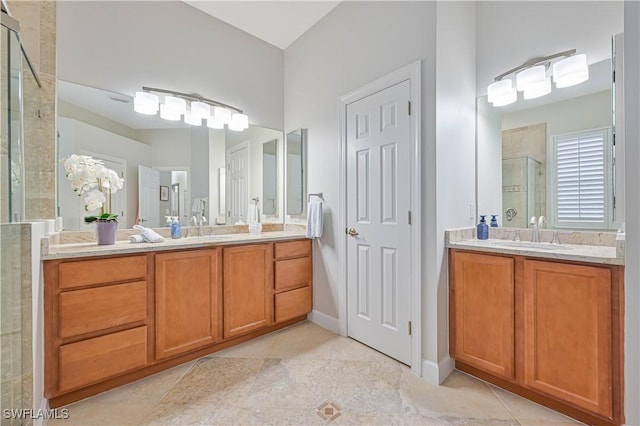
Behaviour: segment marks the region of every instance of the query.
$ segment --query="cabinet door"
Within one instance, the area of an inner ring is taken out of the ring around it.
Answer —
[[[513,258],[468,253],[452,252],[453,270],[452,283],[453,316],[455,336],[452,340],[454,348],[453,354],[454,358],[481,369],[509,379],[514,379],[514,356],[515,351],[514,340],[514,262]]]
[[[272,258],[272,244],[267,244],[232,247],[224,249],[224,338],[230,337],[242,334],[269,325],[273,323]]]
[[[220,252],[215,249],[207,249],[173,253],[156,254],[156,358],[160,359],[186,352],[192,349],[210,344],[220,339],[221,311],[221,271]]]
[[[524,381],[527,386],[591,411],[608,417],[612,417],[611,324],[611,273],[609,269],[589,266],[570,265],[551,262],[524,260]]]

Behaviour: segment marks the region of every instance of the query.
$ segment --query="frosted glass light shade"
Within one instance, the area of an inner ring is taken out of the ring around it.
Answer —
[[[515,87],[513,87],[513,82],[509,79],[498,81],[489,85],[487,90],[488,96],[488,100],[492,103],[494,107],[503,106],[513,103],[517,100],[517,92]]]
[[[543,84],[546,79],[546,67],[543,65],[538,65],[521,71],[516,74],[516,87],[518,91],[529,91],[531,86]]]
[[[547,76],[543,81],[534,83],[530,83],[524,91],[523,96],[525,100],[537,98],[545,95],[551,93],[551,78]]]
[[[187,111],[184,116],[184,122],[191,125],[196,126],[201,126],[202,124],[202,118],[195,116],[194,115],[192,111]]]
[[[154,115],[158,112],[159,106],[159,100],[157,95],[147,92],[141,92],[139,91],[135,93],[134,102],[134,111],[144,114],[149,115]]]
[[[214,116],[212,116],[207,118],[207,127],[214,129],[223,129],[224,127],[224,123],[219,119]]]
[[[196,118],[203,119],[209,117],[211,114],[210,107],[207,103],[197,101],[193,101],[191,104],[191,115]]]
[[[168,109],[166,104],[161,104],[160,107],[160,117],[166,120],[173,121],[179,121],[181,118],[181,114]]]
[[[497,98],[502,98],[506,96],[510,96],[511,92],[515,92],[515,89],[513,87],[513,83],[511,79],[505,79],[493,83],[489,85],[487,89],[488,101],[493,103]]]
[[[242,129],[243,130],[249,127],[248,118],[248,116],[244,114],[240,113],[233,113],[232,116],[231,121],[228,126],[234,125],[234,127],[241,127]]]
[[[184,99],[172,96],[166,96],[164,100],[165,110],[174,114],[182,115],[186,113],[186,102]]]
[[[221,107],[214,107],[214,112],[213,116],[217,119],[222,121],[224,125],[230,123],[231,119],[231,111],[225,108]]]
[[[553,64],[553,79],[557,88],[561,88],[573,86],[588,80],[589,76],[589,72],[586,55],[584,54],[578,54],[561,60]]]

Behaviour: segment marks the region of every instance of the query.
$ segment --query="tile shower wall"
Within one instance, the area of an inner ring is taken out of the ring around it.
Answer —
[[[31,408],[33,404],[32,393],[33,370],[32,351],[32,334],[31,251],[31,224],[1,224],[0,229],[0,242],[2,253],[0,260],[0,357],[1,362],[0,375],[0,404],[3,409]],[[3,417],[2,424],[28,424],[17,419],[7,419]]]
[[[42,89],[38,86],[26,63],[23,61],[23,112],[25,171],[25,219],[55,218],[55,170],[56,118],[56,3],[52,1],[22,1],[14,0],[7,2],[11,13],[20,23],[22,40],[42,83]]]

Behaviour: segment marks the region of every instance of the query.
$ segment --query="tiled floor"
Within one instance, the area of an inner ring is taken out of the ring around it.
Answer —
[[[50,425],[193,425],[234,424],[241,425],[264,424],[309,425],[313,424],[430,425],[504,425],[577,424],[572,419],[456,371],[440,386],[430,385],[412,373],[409,368],[353,340],[336,335],[308,321],[174,368],[142,380],[68,406],[70,417],[66,420],[49,421]]]

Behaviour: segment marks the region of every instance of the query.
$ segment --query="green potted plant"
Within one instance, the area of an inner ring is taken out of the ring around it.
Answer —
[[[74,154],[61,160],[65,169],[67,179],[70,181],[72,189],[79,196],[84,196],[85,211],[89,212],[100,208],[100,214],[87,216],[84,219],[86,223],[96,223],[97,240],[99,245],[106,245],[115,243],[118,224],[117,219],[119,215],[111,214],[111,196],[123,187],[124,181],[114,170],[106,168],[101,160],[97,160],[91,157]]]

